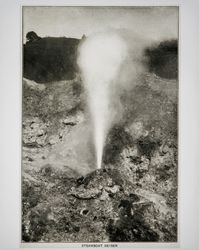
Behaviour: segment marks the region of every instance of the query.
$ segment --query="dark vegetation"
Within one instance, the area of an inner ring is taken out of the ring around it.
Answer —
[[[33,80],[39,83],[45,83],[55,81],[64,80],[68,80],[73,79],[75,75],[78,71],[77,63],[77,49],[79,44],[82,40],[71,38],[61,37],[57,38],[53,37],[46,37],[42,38],[38,36],[35,32],[31,31],[26,34],[27,41],[24,45],[23,54],[23,73],[24,77],[28,79]],[[177,40],[173,40],[169,41],[164,41],[157,45],[150,48],[147,48],[145,52],[148,59],[148,67],[149,71],[154,73],[161,77],[171,79],[176,79],[178,75],[178,47]],[[84,35],[81,39],[85,39]]]
[[[77,48],[80,40],[72,38],[61,37],[57,38],[53,37],[47,37],[41,38],[36,35],[36,33],[29,32],[27,35],[28,42],[24,45],[23,54],[23,71],[24,77],[34,81],[43,83],[48,82],[73,79],[77,70],[76,60],[77,56]]]
[[[148,63],[149,71],[155,73],[159,76],[165,78],[172,79],[176,79],[178,76],[178,41],[176,40],[168,40],[170,41],[165,41],[161,42],[158,46],[155,46],[151,48],[147,48],[146,50],[146,54],[148,58]]]

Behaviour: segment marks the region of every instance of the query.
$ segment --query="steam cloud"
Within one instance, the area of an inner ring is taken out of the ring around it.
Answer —
[[[111,127],[118,118],[121,117],[122,109],[121,105],[119,101],[119,96],[122,90],[134,86],[136,83],[136,78],[143,69],[143,64],[141,60],[142,47],[136,39],[134,46],[132,46],[132,42],[128,47],[128,38],[123,34],[111,31],[94,35],[85,39],[79,49],[79,53],[78,64],[81,70],[82,76],[88,95],[88,103],[94,130],[94,137],[95,149],[97,160],[97,168],[101,168],[104,144],[108,132]],[[134,51],[131,51],[132,47]]]

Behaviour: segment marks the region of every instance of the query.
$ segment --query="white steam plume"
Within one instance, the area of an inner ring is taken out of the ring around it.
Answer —
[[[80,47],[78,63],[82,73],[84,83],[86,88],[88,92],[88,103],[90,110],[92,120],[94,129],[94,138],[95,148],[97,160],[97,168],[101,168],[103,149],[107,133],[110,127],[113,123],[116,110],[112,109],[113,104],[111,95],[114,90],[114,85],[117,81],[118,74],[123,64],[126,59],[128,54],[126,45],[125,40],[115,33],[111,32],[109,33],[101,33],[90,37],[86,39]]]

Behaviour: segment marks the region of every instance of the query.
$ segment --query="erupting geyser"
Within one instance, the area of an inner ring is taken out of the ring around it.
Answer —
[[[102,157],[104,144],[108,130],[113,123],[115,114],[115,110],[113,110],[114,102],[112,96],[112,92],[114,92],[114,84],[117,80],[118,75],[121,67],[127,55],[127,49],[125,41],[117,34],[111,32],[107,33],[102,33],[86,38],[80,47],[79,54],[78,63],[81,70],[82,75],[85,86],[88,92],[88,105],[90,109],[91,116],[94,130],[94,138],[95,148],[97,160],[97,168],[101,168]]]

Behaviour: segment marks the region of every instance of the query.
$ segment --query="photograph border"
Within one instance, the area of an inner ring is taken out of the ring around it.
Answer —
[[[173,249],[177,247],[195,250],[199,244],[198,237],[199,230],[197,222],[197,211],[199,207],[197,197],[198,183],[197,179],[198,175],[198,171],[196,159],[199,146],[194,133],[197,133],[198,117],[197,107],[199,106],[197,95],[199,89],[197,85],[197,75],[195,71],[198,65],[195,56],[198,51],[197,44],[197,25],[199,21],[197,13],[197,8],[199,5],[197,0],[181,1],[148,0],[128,1],[105,1],[101,0],[99,6],[105,6],[103,2],[117,4],[120,2],[135,5],[137,1],[138,6],[152,6],[156,3],[159,6],[179,6],[179,24],[180,26],[178,39],[179,43],[179,65],[178,69],[179,73],[179,77],[178,81],[179,91],[178,95],[179,99],[178,112],[179,122],[178,141],[179,145],[178,154],[178,226],[178,246],[169,246],[167,245],[172,243],[165,243],[167,246],[161,246],[159,242],[153,246],[151,244],[150,249],[164,247]],[[22,59],[21,52],[21,48],[22,42],[19,37],[11,41],[12,35],[17,36],[23,32],[19,29],[20,9],[23,6],[37,6],[41,2],[44,7],[47,3],[59,6],[72,2],[75,7],[82,1],[50,1],[52,0],[34,1],[0,0],[0,10],[3,21],[2,35],[7,35],[8,42],[4,39],[2,42],[1,52],[2,56],[1,67],[6,72],[0,75],[1,85],[0,85],[2,116],[1,132],[2,144],[0,145],[3,158],[1,160],[3,173],[0,177],[2,187],[0,191],[0,195],[2,202],[0,218],[3,222],[0,227],[0,247],[3,249],[19,249],[19,247],[41,247],[36,242],[37,246],[31,246],[32,243],[26,243],[20,244],[21,220],[20,214],[21,208],[21,194],[20,190],[21,186],[21,160],[19,154],[21,155],[21,121],[22,117],[21,110],[22,92],[21,79],[22,73],[20,72]],[[9,46],[16,51],[8,51],[9,57],[13,59],[10,64],[6,59],[6,52],[3,48],[9,49]],[[53,247],[66,247],[69,243],[60,243],[60,246],[56,246],[52,243],[41,243],[43,247],[48,244],[46,247],[51,248],[49,244],[53,244]],[[139,245],[143,243],[130,243],[130,247],[144,249],[147,245]],[[9,80],[17,81],[17,86],[9,85]],[[11,34],[8,34],[9,30],[7,25],[11,19]],[[89,5],[94,2],[99,4],[99,1],[83,1]],[[10,90],[13,103],[8,102]],[[191,129],[190,136],[186,135],[186,131]],[[189,79],[189,88],[184,84]],[[11,163],[15,163],[13,173],[12,170],[13,165],[7,165]],[[7,137],[5,131],[12,131]],[[6,145],[13,142],[13,138],[15,142],[9,147]],[[10,157],[9,148],[12,150],[12,157]],[[187,33],[191,36],[187,38]],[[191,62],[186,60],[191,58]],[[8,75],[10,69],[12,73]],[[11,118],[7,117],[12,114]],[[187,214],[189,210],[191,214]],[[121,247],[127,247],[126,245]]]

